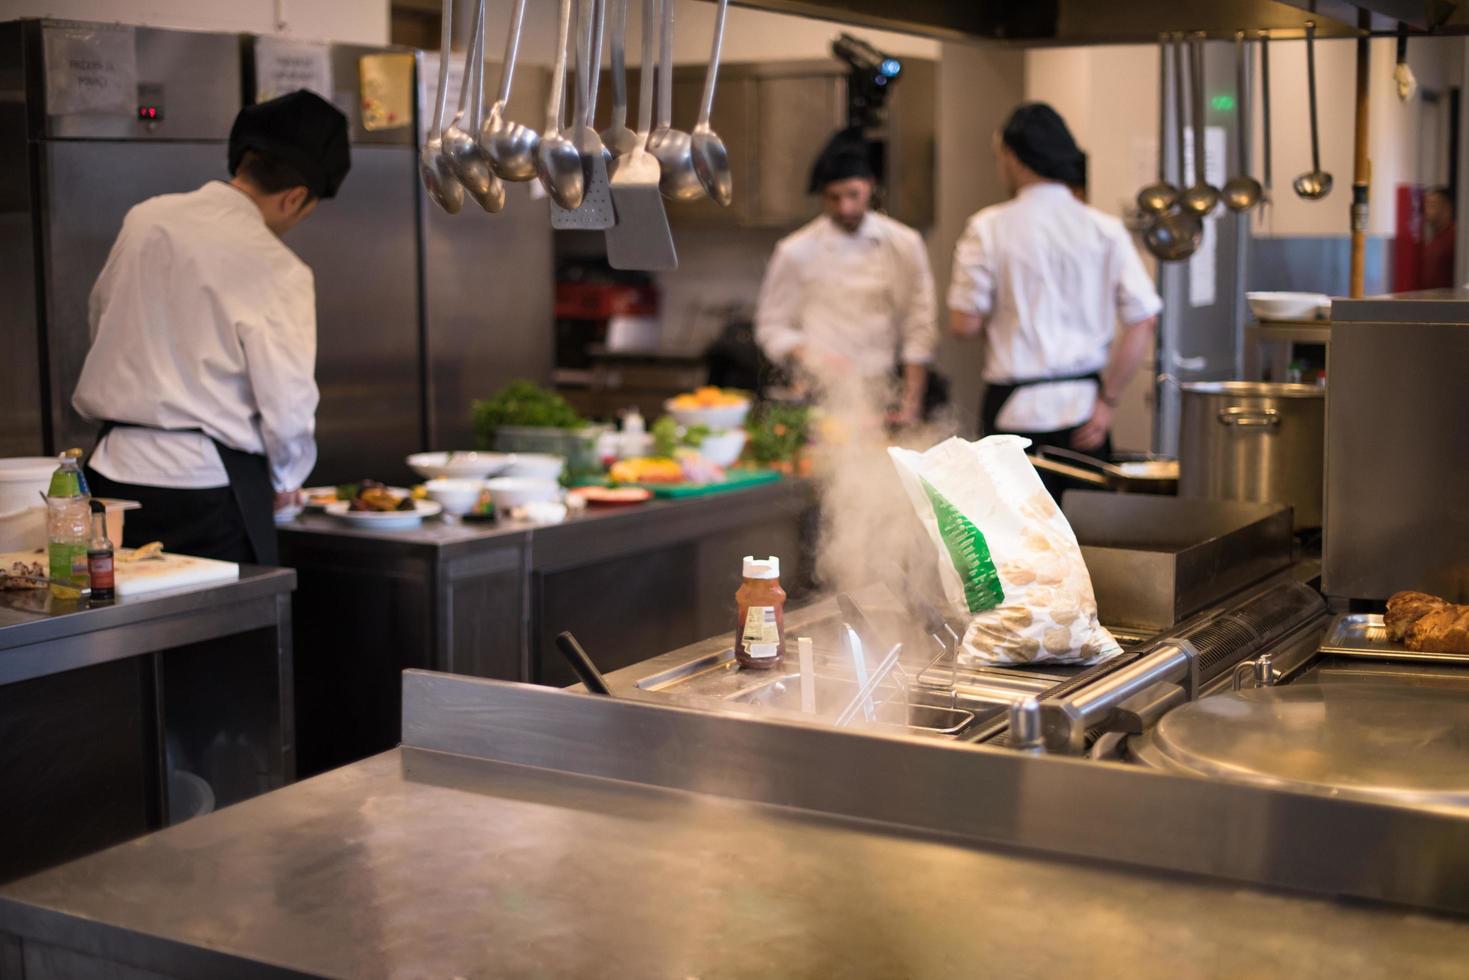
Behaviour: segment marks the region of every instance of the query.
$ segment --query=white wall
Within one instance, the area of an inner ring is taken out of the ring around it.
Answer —
[[[54,17],[185,29],[269,34],[280,33],[296,37],[368,44],[386,44],[389,36],[389,0],[0,0],[0,20],[24,17]]]

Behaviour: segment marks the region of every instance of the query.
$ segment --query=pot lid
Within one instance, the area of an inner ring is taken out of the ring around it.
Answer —
[[[1187,704],[1164,716],[1152,735],[1153,746],[1169,768],[1286,788],[1372,801],[1469,808],[1469,704],[1462,692],[1398,684],[1311,684],[1230,692]]]

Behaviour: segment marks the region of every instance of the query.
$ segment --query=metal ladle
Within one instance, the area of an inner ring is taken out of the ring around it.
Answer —
[[[661,51],[659,71],[659,124],[650,137],[647,147],[660,164],[660,190],[667,199],[679,201],[692,201],[704,196],[704,189],[694,168],[689,134],[672,128],[673,41],[674,33],[674,0],[664,0],[662,12]]]
[[[467,131],[460,130],[451,142],[452,155],[456,164],[456,172],[467,193],[488,213],[498,213],[505,205],[505,187],[492,170],[487,152],[476,137],[481,132],[483,124],[483,89],[485,0],[478,0],[475,26],[466,63],[466,78],[469,84],[469,127]],[[467,146],[461,145],[460,136],[467,142]]]
[[[536,152],[537,174],[547,193],[563,208],[576,209],[581,203],[584,191],[584,180],[581,157],[574,143],[561,134],[561,118],[564,110],[567,52],[570,41],[572,0],[560,0],[558,43],[547,106],[545,126]]]
[[[1203,86],[1204,76],[1202,35],[1195,35],[1191,38],[1189,53],[1194,144],[1194,183],[1182,192],[1179,203],[1182,209],[1202,218],[1214,210],[1221,198],[1218,189],[1209,184],[1206,177],[1206,133],[1204,119],[1204,103]]]
[[[1176,204],[1179,194],[1178,188],[1167,181],[1165,172],[1167,149],[1166,130],[1167,126],[1168,92],[1168,35],[1159,35],[1159,95],[1158,170],[1156,182],[1140,190],[1136,198],[1138,208],[1147,214],[1158,215],[1166,212]]]
[[[733,181],[727,148],[710,124],[727,10],[728,0],[718,0],[715,24],[700,113],[690,136],[690,148],[694,171],[708,196],[722,206],[729,207],[733,199]]]
[[[481,142],[487,153],[492,170],[503,180],[517,181],[530,181],[537,176],[536,154],[541,136],[532,127],[509,120],[505,115],[510,94],[522,31],[527,0],[516,0],[506,46],[499,93],[481,129]]]
[[[1268,207],[1272,202],[1271,100],[1271,92],[1268,47],[1268,33],[1261,32],[1260,37],[1262,131],[1262,204]]]
[[[1317,113],[1316,78],[1314,52],[1315,23],[1309,22],[1305,25],[1308,63],[1308,83],[1313,170],[1297,177],[1293,183],[1294,192],[1303,199],[1316,200],[1323,198],[1331,191],[1333,176],[1322,170],[1320,164]]]
[[[1189,258],[1201,244],[1203,233],[1201,218],[1191,212],[1176,207],[1157,218],[1144,234],[1144,242],[1150,253],[1162,261],[1178,261]],[[1180,180],[1184,169],[1185,154],[1184,135],[1185,127],[1183,62],[1181,40],[1175,35],[1173,64],[1175,81],[1176,147]]]
[[[1222,189],[1222,195],[1226,208],[1235,212],[1245,211],[1255,206],[1263,198],[1263,190],[1260,183],[1248,175],[1249,165],[1246,140],[1246,124],[1248,116],[1246,96],[1247,92],[1247,75],[1243,32],[1237,32],[1235,38],[1236,49],[1237,117],[1236,143],[1239,172],[1228,180]]]
[[[441,31],[441,45],[438,74],[436,104],[432,124],[420,152],[419,169],[421,180],[429,196],[441,209],[450,214],[457,214],[462,207],[464,192],[448,161],[443,155],[442,129],[448,82],[448,72],[452,27],[452,0],[445,0]]]
[[[625,59],[626,27],[629,0],[612,0],[612,16],[611,67],[613,87],[612,122],[600,135],[604,146],[614,159],[630,153],[640,142],[637,133],[627,127],[628,98]]]

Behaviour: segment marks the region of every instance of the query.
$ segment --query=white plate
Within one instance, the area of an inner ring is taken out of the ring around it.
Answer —
[[[412,511],[349,511],[350,502],[338,502],[325,506],[326,513],[355,526],[379,529],[399,529],[415,527],[419,525],[424,517],[435,516],[442,511],[441,505],[434,501],[415,501],[416,510]]]
[[[1324,293],[1251,291],[1246,294],[1247,302],[1252,312],[1259,320],[1304,320],[1330,315],[1332,299]]]
[[[408,465],[419,475],[425,479],[444,478],[485,479],[504,470],[509,459],[505,454],[490,452],[456,451],[452,452],[427,452],[410,455],[407,459]]]

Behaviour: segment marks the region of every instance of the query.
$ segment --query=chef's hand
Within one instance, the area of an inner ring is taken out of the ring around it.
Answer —
[[[276,492],[274,495],[273,506],[273,511],[279,511],[299,505],[302,496],[299,490]]]
[[[1091,417],[1073,433],[1071,444],[1074,449],[1087,452],[1100,448],[1106,438],[1112,422],[1113,409],[1099,398],[1095,402]]]

